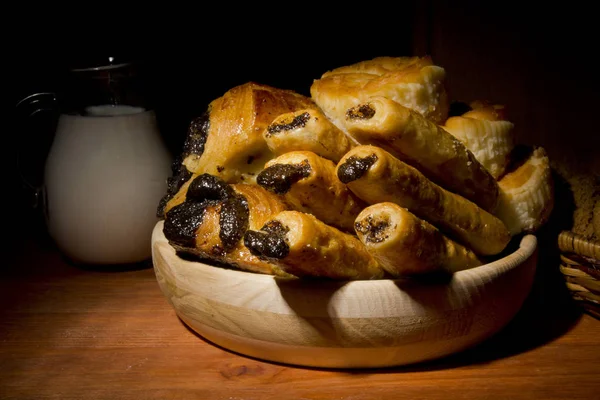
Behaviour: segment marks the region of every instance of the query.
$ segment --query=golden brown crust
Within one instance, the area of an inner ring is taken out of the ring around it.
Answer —
[[[470,200],[487,211],[493,213],[498,205],[498,185],[496,180],[466,147],[462,142],[439,126],[411,110],[392,100],[380,96],[375,97],[349,111],[347,118],[348,129],[362,144],[371,144],[382,148],[416,168],[430,179],[441,186]]]
[[[202,225],[197,229],[196,244],[196,250],[204,255],[209,256],[217,261],[232,265],[244,270],[274,275],[284,275],[278,266],[265,259],[261,259],[250,253],[249,249],[245,247],[241,238],[234,247],[224,253],[219,253],[219,249],[224,249],[223,244],[219,236],[221,229],[219,216],[222,204],[206,209]],[[282,211],[288,209],[287,205],[278,197],[255,185],[241,184],[233,184],[234,191],[243,196],[248,201],[249,216],[248,229],[259,229],[270,218]]]
[[[505,173],[511,159],[511,154],[515,146],[514,124],[504,119],[498,109],[492,106],[473,110],[462,115],[448,118],[442,128],[458,139],[473,153],[476,158],[489,172],[497,181]]]
[[[231,185],[235,192],[244,197],[248,203],[248,207],[250,211],[248,229],[258,229],[263,226],[265,222],[281,211],[288,210],[290,206],[279,196],[273,194],[256,185],[246,184],[240,183],[242,184],[233,184]]]
[[[406,208],[414,214],[430,223],[452,238],[481,255],[494,255],[499,253],[506,247],[511,237],[506,227],[502,221],[465,198],[449,191],[431,181],[415,168],[405,163],[379,147],[368,145],[355,147],[346,154],[336,167],[337,176],[360,198],[370,204],[385,202],[392,202]]]
[[[247,229],[259,229],[270,217],[290,207],[278,196],[256,185],[240,183],[230,185],[233,193],[240,197],[237,206],[241,209],[229,208],[228,212],[234,228],[242,230],[235,233],[235,240],[232,244],[230,238],[222,236],[224,213],[223,209],[225,202],[232,198],[214,199],[197,199],[187,198],[188,190],[195,178],[188,181],[169,205],[165,219],[165,227],[176,222],[171,221],[175,217],[169,211],[187,207],[194,203],[203,203],[204,205],[195,209],[193,214],[189,214],[190,218],[183,218],[183,225],[175,228],[183,230],[190,229],[187,221],[200,221],[194,228],[192,244],[184,244],[179,241],[170,239],[172,245],[179,250],[199,256],[203,258],[244,270],[266,274],[287,276],[277,265],[252,255],[243,244],[243,235]],[[167,238],[174,235],[167,234]],[[230,225],[225,227],[230,230]]]
[[[352,64],[335,68],[322,74],[322,78],[343,74],[354,73],[361,73],[384,77],[386,74],[390,74],[404,77],[403,82],[407,82],[416,81],[422,74],[421,70],[426,67],[434,65],[430,56],[418,57],[397,57],[381,56],[369,60],[365,60]]]
[[[303,108],[314,107],[313,101],[307,97],[292,91],[280,89],[265,85],[250,82],[230,89],[222,96],[214,100],[209,104],[208,131],[202,155],[190,154],[182,161],[189,171],[196,174],[207,173],[221,178],[229,183],[236,183],[244,180],[251,181],[267,160],[275,156],[269,149],[263,137],[263,132],[276,116]]]
[[[282,211],[267,222],[261,231],[248,231],[244,241],[253,251],[261,253],[262,257],[270,258],[289,274],[299,277],[321,277],[335,279],[377,279],[383,277],[384,271],[373,257],[366,249],[362,242],[352,235],[341,231],[324,223],[312,215],[296,211]],[[266,243],[272,243],[278,239],[281,251],[277,254],[272,254],[273,246],[269,247]]]
[[[500,192],[500,204],[498,208],[497,215],[505,224],[513,236],[523,232],[528,233],[534,233],[548,221],[554,208],[554,183],[549,159],[544,147],[537,147],[531,151],[523,163],[515,167],[505,174],[499,182]]]
[[[359,238],[387,272],[393,276],[413,275],[444,271],[450,273],[479,266],[482,262],[473,251],[447,237],[431,224],[417,217],[406,209],[394,203],[388,202],[383,202],[366,207],[359,215],[356,220],[355,229]]]
[[[257,177],[257,183],[270,190],[278,192],[296,210],[312,214],[324,222],[345,231],[352,232],[355,218],[366,204],[344,185],[336,176],[336,164],[310,151],[292,151],[284,154],[266,163],[265,168]],[[288,167],[294,168],[301,174],[294,178],[294,173],[281,169]]]
[[[326,72],[318,79],[313,82],[310,89],[311,96],[328,117],[341,129],[346,131],[345,113],[350,108],[359,104],[372,96],[382,96],[392,99],[417,112],[436,123],[441,123],[447,118],[448,110],[448,97],[444,86],[445,70],[438,66],[434,65],[430,57],[379,57],[334,69]]]
[[[446,72],[429,57],[379,57],[326,71],[310,86],[310,98],[295,92],[252,82],[234,87],[210,103],[206,112],[191,122],[178,169],[168,183],[168,194],[161,200],[157,213],[165,219],[165,236],[177,250],[202,256],[209,264],[234,266],[247,271],[286,276],[344,279],[376,279],[388,275],[418,274],[443,270],[456,271],[481,264],[480,256],[498,255],[510,241],[512,232],[496,213],[500,197],[499,179],[510,151],[505,151],[496,171],[478,157],[475,150],[449,128],[458,120],[470,122],[468,129],[487,132],[508,124],[505,107],[483,101],[470,102],[470,110],[455,118],[448,118],[449,106],[445,85]],[[498,143],[482,135],[478,148],[498,155]],[[518,179],[515,174],[504,181],[505,188]],[[375,226],[381,220],[395,221],[395,225]],[[456,115],[468,105],[458,104],[452,115]],[[543,210],[540,224],[546,220]],[[513,143],[506,139],[507,149]]]
[[[263,135],[270,150],[278,156],[291,151],[311,151],[336,163],[352,146],[352,141],[338,128],[317,108],[310,109],[304,109],[283,114],[275,118],[267,128]]]

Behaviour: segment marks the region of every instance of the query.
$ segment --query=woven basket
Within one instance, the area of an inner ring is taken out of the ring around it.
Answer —
[[[561,261],[560,270],[565,277],[566,285],[574,300],[583,307],[586,312],[600,320],[600,242],[587,239],[582,236],[570,231],[563,231],[559,234],[558,241]]]

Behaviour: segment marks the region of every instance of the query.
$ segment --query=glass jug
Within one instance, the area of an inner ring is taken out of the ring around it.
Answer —
[[[170,175],[172,158],[159,130],[155,113],[150,105],[134,63],[118,63],[111,56],[105,63],[69,69],[67,78],[56,93],[39,93],[23,99],[16,107],[27,110],[26,114],[30,116],[42,110],[54,110],[57,114],[55,133],[45,162],[42,186],[37,188],[41,198],[40,205],[44,207],[44,218],[50,236],[66,257],[75,263],[90,264],[131,264],[149,259],[151,255],[151,232],[158,219],[156,215],[157,206],[167,189],[167,180]]]

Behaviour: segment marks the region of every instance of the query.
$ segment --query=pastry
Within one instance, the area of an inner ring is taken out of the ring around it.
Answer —
[[[247,248],[258,257],[278,264],[282,270],[294,276],[354,280],[383,278],[384,271],[358,238],[353,235],[341,231],[324,223],[312,215],[298,211],[293,210],[281,212],[270,219],[258,230],[248,230],[244,236],[244,242]]]
[[[554,184],[549,159],[544,147],[537,147],[525,155],[524,162],[514,167],[499,181],[500,193],[500,204],[496,215],[506,224],[512,236],[522,233],[533,233],[548,221],[554,206]]]
[[[431,180],[446,189],[467,198],[488,212],[494,213],[498,199],[498,185],[494,178],[465,146],[462,142],[439,126],[413,111],[392,100],[380,96],[372,98],[348,111],[346,119],[349,132],[363,144],[371,144],[386,150],[398,158],[416,168]]]
[[[179,184],[179,189],[175,192],[171,194],[168,193],[163,199],[163,205],[160,213],[158,218],[164,219],[169,210],[178,205],[185,202],[188,188],[192,181],[194,181],[199,175],[190,173],[188,179],[181,184]]]
[[[313,214],[322,221],[345,231],[352,232],[355,218],[366,204],[344,185],[336,176],[336,164],[332,161],[309,151],[291,151],[267,162],[263,171],[259,173],[256,180],[258,184],[268,190],[283,196],[293,209]]]
[[[473,153],[475,157],[489,172],[497,180],[505,173],[510,161],[511,153],[515,146],[514,124],[506,119],[504,107],[500,106],[478,101],[470,104],[470,110],[459,116],[453,116],[448,118],[442,128],[458,139]]]
[[[391,276],[398,277],[408,275],[418,275],[439,272],[454,272],[479,266],[482,262],[473,251],[450,239],[431,224],[422,219],[417,217],[405,208],[390,202],[383,202],[369,206],[363,210],[356,219],[355,230],[358,237],[380,264]]]
[[[263,138],[263,132],[276,116],[284,113],[316,106],[310,98],[294,92],[252,82],[233,87],[222,96],[212,101],[203,115],[192,122],[183,150],[182,163],[189,172],[197,174],[207,173],[218,177],[229,183],[248,181],[252,182],[267,160],[274,157]]]
[[[188,182],[184,197],[179,198],[180,202],[170,207],[166,213],[163,231],[172,246],[178,251],[248,271],[285,276],[278,266],[251,254],[243,244],[242,238],[247,229],[258,229],[272,216],[288,208],[286,203],[277,196],[256,185],[242,183],[228,184],[219,178],[208,174],[200,174]]]
[[[398,102],[404,106],[416,112],[435,123],[441,123],[447,118],[448,108],[448,98],[444,84],[446,75],[445,70],[441,67],[433,64],[431,57],[380,57],[337,68],[326,72],[312,83],[310,91],[313,100],[336,125],[345,131],[347,122],[345,116],[348,109],[366,101],[370,96],[382,96]]]
[[[452,272],[475,267],[502,254],[515,234],[537,231],[547,220],[553,207],[552,185],[546,153],[540,148],[521,164],[514,164],[515,145],[514,126],[507,118],[504,106],[483,101],[449,104],[445,86],[446,72],[428,57],[378,57],[326,71],[310,85],[310,96],[254,82],[237,85],[209,103],[204,113],[191,121],[180,156],[175,160],[166,195],[161,200],[156,214],[164,220],[164,234],[180,255],[192,255],[210,264],[277,276],[352,280]],[[587,232],[598,225],[600,211],[585,214]]]
[[[304,150],[313,152],[336,163],[351,148],[352,143],[345,133],[338,128],[317,108],[311,108],[282,114],[274,119],[264,132],[264,138],[270,150],[278,156],[291,151]]]
[[[415,168],[405,163],[379,147],[368,145],[353,147],[336,166],[336,173],[339,179],[360,198],[371,205],[383,202],[392,202],[406,208],[415,215],[427,221],[455,240],[471,249],[479,255],[494,255],[500,253],[507,245],[511,238],[507,228],[501,220],[460,195],[451,192],[434,183]]]

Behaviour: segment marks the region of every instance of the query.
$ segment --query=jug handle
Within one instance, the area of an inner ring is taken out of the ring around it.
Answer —
[[[55,93],[51,92],[39,92],[28,95],[17,102],[15,108],[18,121],[22,125],[39,113],[44,112],[56,112],[58,108],[57,105],[57,97]],[[42,186],[31,183],[29,179],[24,175],[22,167],[22,160],[21,147],[19,144],[16,151],[16,164],[17,172],[24,187],[29,193],[32,208],[37,209],[41,203],[40,199],[43,195],[43,191]]]

